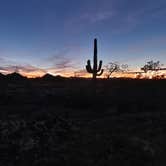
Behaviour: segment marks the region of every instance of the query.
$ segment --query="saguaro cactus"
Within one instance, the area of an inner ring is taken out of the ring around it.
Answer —
[[[98,65],[97,58],[97,39],[94,39],[94,51],[93,64],[93,68],[92,68],[90,60],[87,61],[86,69],[88,73],[92,73],[94,81],[95,79],[96,81],[96,77],[102,75],[104,70],[100,68],[103,66],[102,65],[102,61],[100,59],[99,63],[99,67]]]

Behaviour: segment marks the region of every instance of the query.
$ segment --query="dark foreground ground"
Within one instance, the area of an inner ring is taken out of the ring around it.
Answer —
[[[45,79],[27,80],[0,80],[0,89],[0,166],[62,166],[71,166],[75,165],[84,166],[159,166],[165,166],[166,162],[166,111],[165,107],[166,103],[166,80],[98,80],[96,88],[96,92],[94,92],[94,86],[90,80],[66,79],[60,79],[53,80]]]

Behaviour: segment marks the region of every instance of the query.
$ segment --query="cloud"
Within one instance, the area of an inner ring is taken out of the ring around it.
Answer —
[[[80,60],[82,64],[82,57],[79,56],[83,55],[81,54],[86,55],[86,48],[82,48],[78,45],[73,45],[66,46],[62,49],[59,50],[55,52],[55,54],[50,56],[45,59],[44,58],[44,63],[49,65],[46,66],[50,66],[49,69],[52,68],[56,69],[56,70],[60,69],[64,70],[68,71],[66,70],[76,69],[80,67]]]
[[[66,25],[64,26],[68,28],[66,29],[67,33],[69,28],[71,34],[71,31],[73,36],[76,33],[82,33],[82,31],[89,32],[94,32],[99,31],[104,29],[105,33],[114,34],[118,34],[131,32],[132,31],[140,25],[144,26],[149,23],[153,21],[156,21],[161,20],[165,21],[166,11],[166,3],[163,1],[156,1],[152,0],[150,3],[148,0],[143,0],[137,1],[129,0],[125,1],[121,0],[119,0],[114,1],[110,1],[112,2],[107,1],[104,6],[99,6],[98,2],[95,3],[95,9],[91,6],[90,11],[89,8],[83,9],[83,10],[72,17],[68,18],[68,20],[66,20]],[[95,29],[92,27],[99,23],[102,23]],[[89,5],[93,5],[91,3]]]
[[[0,65],[2,66],[12,64],[14,65],[15,63],[15,65],[19,63],[16,62],[3,57],[0,57]]]
[[[62,69],[75,68],[74,65],[73,63],[72,65],[72,61],[68,59],[63,59],[65,60],[62,60],[58,63],[55,64],[55,67],[58,69]]]
[[[42,69],[29,65],[24,65],[26,66],[20,65],[16,66],[10,65],[5,67],[0,67],[0,70],[5,70],[9,72],[13,72],[17,70],[18,71],[24,72],[28,73],[36,71],[40,71],[39,70],[44,72],[44,69]]]
[[[77,77],[89,77],[90,75],[91,74],[87,73],[86,69],[79,69],[81,70],[77,70],[74,72],[74,76]]]
[[[75,67],[76,68],[73,62],[74,61],[72,61],[68,59],[63,59],[59,61],[60,62],[55,63],[55,65],[50,68],[45,69],[48,70],[46,71],[54,75],[59,75],[68,76],[72,76],[74,72]]]
[[[90,23],[94,23],[101,22],[105,20],[107,20],[113,17],[114,15],[115,14],[111,11],[101,11],[103,12],[88,13],[86,13],[81,16],[80,17],[80,21],[86,21],[87,22],[88,21]]]
[[[130,9],[127,13],[125,12],[116,12],[119,14],[113,20],[118,19],[118,22],[112,22],[115,23],[115,28],[113,28],[113,31],[116,33],[130,32],[131,31],[137,27],[139,25],[144,25],[152,21],[158,21],[159,17],[161,19],[165,18],[166,14],[166,4],[164,5],[157,4],[153,5],[150,5],[136,9],[137,10],[132,10]]]
[[[49,73],[53,75],[57,75],[68,76],[73,76],[74,74],[73,70],[68,70],[70,69],[67,70],[63,69],[49,68],[48,70],[47,68],[47,73]]]
[[[37,72],[38,71],[39,73],[39,71],[44,73],[45,72],[47,71],[44,69],[43,69],[30,65],[26,64],[28,65],[23,66],[19,66],[17,67],[19,71],[20,70],[26,73]]]
[[[65,57],[65,55],[64,54],[60,54],[52,56],[47,59],[49,61],[47,62],[51,64],[51,66],[52,67],[48,68],[48,70],[53,69],[66,71],[69,70],[76,68],[76,67],[75,63],[77,63],[73,61],[71,57],[69,58],[70,57]]]
[[[51,64],[51,67],[50,67],[46,69],[47,71],[48,72],[54,75],[60,75],[69,76],[73,75],[73,69],[75,69],[76,68],[75,63],[72,59],[71,61],[71,58],[67,57],[65,57],[65,54],[55,54],[57,55],[50,56],[47,60],[47,62]]]
[[[28,77],[33,76],[31,75],[36,76],[40,76],[46,73],[47,71],[43,69],[32,66],[27,64],[28,65],[20,65],[14,66],[16,65],[10,65],[2,67],[0,67],[0,72],[1,72],[5,74],[11,73],[13,72],[17,72]]]
[[[51,55],[45,59],[44,60],[45,62],[52,63],[57,63],[55,62],[66,58],[67,57],[70,50],[70,48],[68,47],[66,47],[58,51],[56,51],[54,55]]]
[[[166,36],[154,36],[156,37],[146,38],[140,42],[136,42],[129,45],[128,50],[129,52],[134,53],[142,53],[146,51],[147,50],[153,50],[151,49],[156,48],[156,51],[158,51],[157,47],[158,48],[163,48],[165,51],[165,48]]]

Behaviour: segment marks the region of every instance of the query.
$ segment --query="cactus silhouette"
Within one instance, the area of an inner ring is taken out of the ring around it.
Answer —
[[[103,66],[102,65],[102,61],[100,59],[99,63],[99,67],[98,65],[97,58],[97,39],[94,39],[94,51],[93,64],[93,68],[92,68],[90,60],[87,61],[86,69],[88,73],[92,73],[94,81],[95,79],[96,81],[96,77],[102,75],[104,70],[100,68]]]

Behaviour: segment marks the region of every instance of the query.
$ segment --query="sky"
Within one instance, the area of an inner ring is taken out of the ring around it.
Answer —
[[[117,62],[127,64],[132,71],[137,71],[148,61],[152,60],[156,61],[159,60],[162,64],[166,64],[166,46],[165,48],[166,40],[166,0],[0,0],[0,72],[7,73],[17,71],[30,77],[39,76],[45,73],[49,73],[57,75],[59,74],[68,76],[72,76],[76,73],[85,73],[85,69],[86,61],[93,58],[93,42],[94,38],[98,38],[98,59],[103,61],[103,66],[107,65],[110,62]]]

